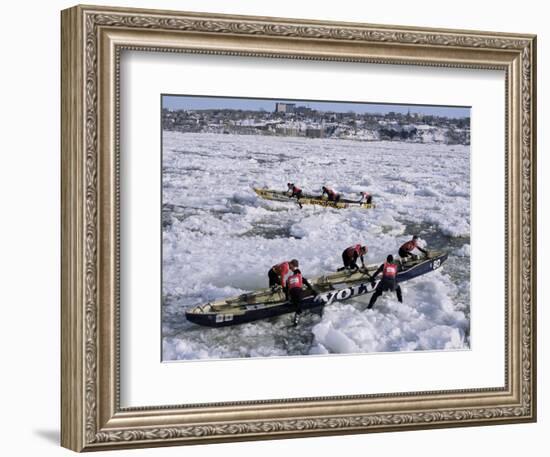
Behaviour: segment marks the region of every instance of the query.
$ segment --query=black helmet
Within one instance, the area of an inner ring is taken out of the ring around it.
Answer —
[[[301,272],[298,268],[294,270],[294,274],[301,274]]]
[[[392,263],[394,261],[393,254],[392,256],[391,254],[387,256],[387,262]]]
[[[294,185],[291,183],[287,183],[287,187],[291,187]]]
[[[418,235],[414,235],[413,238],[413,240],[415,240],[419,238]]]
[[[297,259],[293,259],[288,263],[296,267],[299,267],[299,263]]]

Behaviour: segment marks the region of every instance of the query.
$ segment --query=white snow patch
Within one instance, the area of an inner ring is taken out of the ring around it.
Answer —
[[[470,244],[464,244],[461,248],[457,249],[454,253],[456,256],[463,257],[470,257]]]

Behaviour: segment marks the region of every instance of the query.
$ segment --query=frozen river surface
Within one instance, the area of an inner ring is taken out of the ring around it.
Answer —
[[[164,360],[400,351],[459,349],[469,349],[470,338],[470,146],[249,136],[163,132],[163,276],[162,343]],[[226,328],[204,328],[188,322],[183,314],[188,307],[267,286],[267,272],[272,265],[291,258],[299,258],[303,276],[311,277],[334,271],[341,264],[341,253],[349,244],[368,244],[367,263],[379,263],[390,253],[397,254],[398,247],[417,232],[428,249],[443,249],[449,252],[449,259],[441,269],[402,284],[404,303],[398,303],[394,294],[383,294],[372,310],[365,310],[368,297],[330,305],[322,316],[306,313],[296,328],[290,326],[292,315]],[[349,209],[339,210],[266,201],[256,196],[251,187],[266,187],[284,190],[287,182],[295,182],[307,192],[319,193],[322,185],[331,186],[346,196],[357,197],[365,190],[373,194],[377,208],[368,210]]]

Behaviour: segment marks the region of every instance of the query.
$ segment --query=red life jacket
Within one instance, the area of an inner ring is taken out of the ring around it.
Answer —
[[[329,188],[325,188],[326,190],[326,192],[329,197],[330,198],[334,198],[337,194],[333,189]]]
[[[392,263],[385,262],[384,264],[383,273],[383,277],[389,279],[393,279],[396,277],[397,273],[397,265]]]
[[[348,247],[345,252],[347,257],[352,258],[354,253],[358,254],[357,255],[357,256],[361,256],[361,246],[360,244],[356,244],[358,245]]]
[[[293,194],[295,194],[301,192],[301,188],[297,187],[298,186],[293,186],[292,189]]]
[[[287,282],[287,286],[289,290],[293,288],[299,288],[301,289],[303,285],[303,280],[302,275],[299,273],[293,275],[288,278]]]
[[[410,240],[402,245],[401,248],[402,249],[407,252],[411,252],[413,250],[417,247],[417,242],[414,240]]]
[[[288,261],[278,264],[273,266],[272,268],[274,272],[283,277],[288,273],[290,269]]]

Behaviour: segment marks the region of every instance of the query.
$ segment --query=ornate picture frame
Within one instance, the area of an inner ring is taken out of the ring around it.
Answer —
[[[536,47],[536,36],[529,35],[417,28],[285,19],[85,6],[78,6],[62,11],[62,244],[62,422],[61,445],[79,451],[356,433],[526,422],[536,421]],[[460,390],[324,397],[133,408],[120,407],[120,219],[119,157],[120,143],[120,56],[125,50],[313,60],[495,70],[505,71],[505,204],[505,346],[504,387]]]

